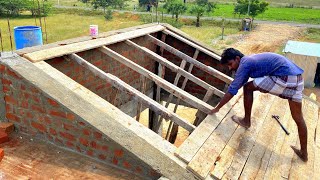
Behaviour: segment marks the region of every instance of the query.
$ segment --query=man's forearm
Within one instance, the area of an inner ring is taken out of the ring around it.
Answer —
[[[230,99],[234,96],[228,92],[228,94],[227,92],[216,107],[216,109],[220,109],[222,107],[228,102],[230,101]]]

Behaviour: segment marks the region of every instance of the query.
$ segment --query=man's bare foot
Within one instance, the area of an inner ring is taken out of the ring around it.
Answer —
[[[298,156],[302,161],[307,162],[308,160],[308,154],[306,153],[302,153],[300,150],[293,146],[290,147],[293,149],[293,150]]]
[[[244,118],[241,118],[235,115],[234,114],[231,118],[234,122],[243,127],[246,129],[250,128],[251,124],[247,123],[242,119]]]

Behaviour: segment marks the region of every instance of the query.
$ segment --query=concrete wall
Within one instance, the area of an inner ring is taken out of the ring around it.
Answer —
[[[221,90],[223,90],[225,86],[225,83],[219,79],[218,79],[214,77],[194,66],[192,72],[192,74],[217,88]],[[188,55],[192,58],[194,54],[196,50],[196,49],[170,36],[166,36],[166,43],[171,46]],[[226,68],[221,65],[219,60],[217,60],[201,52],[200,52],[197,59],[200,62],[208,66],[210,66],[226,74],[230,73],[229,72]],[[203,97],[206,92],[206,90],[194,83],[190,81],[189,80],[185,89],[188,92],[200,98],[204,98]],[[164,53],[164,57],[172,62],[178,66],[180,66],[182,59],[166,51]],[[174,73],[167,69],[166,71],[165,78],[169,81],[173,83],[176,73]],[[181,86],[184,78],[180,78],[179,85],[180,88]],[[184,70],[188,71],[189,65],[188,66],[189,62]]]
[[[109,102],[118,107],[120,107],[124,105],[131,100],[131,97],[125,93],[119,92],[115,105],[113,102],[115,97],[116,91],[117,90],[108,83],[101,79],[97,77],[87,69],[72,61],[67,61],[61,57],[46,61],[46,62],[66,75],[82,85]],[[77,54],[86,60],[102,70],[107,73],[110,73],[116,76],[131,86],[141,91],[140,74],[132,70],[128,67],[109,57],[98,50],[88,50]],[[146,56],[130,46],[124,43],[119,43],[108,46],[111,49],[127,58],[152,72],[156,71],[155,70],[155,61],[147,57]],[[150,50],[155,51],[157,47],[153,44],[149,43],[143,38],[138,38],[133,40],[135,42],[150,49]],[[147,80],[147,92],[151,92],[153,85],[152,81]],[[131,106],[126,105],[124,111],[128,111],[129,106],[131,110],[135,110],[134,101]],[[133,117],[136,112],[130,113]]]
[[[123,130],[112,127],[107,123],[108,118],[102,117],[103,113],[97,111],[99,110],[90,108],[90,104],[84,102],[85,97],[72,95],[72,90],[65,89],[69,84],[75,92],[77,88],[81,90],[81,87],[72,84],[70,80],[65,85],[57,83],[54,79],[37,69],[29,62],[22,62],[20,57],[18,64],[12,59],[4,59],[0,61],[0,88],[1,86],[0,97],[4,97],[0,103],[1,112],[4,112],[6,120],[14,123],[16,129],[21,132],[29,134],[37,138],[43,139],[53,143],[59,146],[65,147],[102,161],[122,168],[147,178],[154,178],[159,177],[158,173],[123,146],[115,142],[110,136],[111,131],[102,131],[83,115],[93,113],[97,114],[96,120],[105,128],[109,125],[111,129],[119,130],[126,136]],[[56,94],[60,96],[60,100],[66,102],[62,103],[51,97]],[[70,107],[79,108],[82,112],[81,116],[75,110],[71,110]],[[53,75],[60,80],[66,77],[63,77],[57,74]],[[44,87],[40,88],[35,83],[38,83]],[[18,73],[12,67],[20,69]],[[118,111],[118,118],[122,119]],[[49,95],[46,91],[52,91]],[[112,108],[104,105],[108,109]],[[90,93],[86,92],[84,96]],[[80,107],[83,102],[84,106]]]

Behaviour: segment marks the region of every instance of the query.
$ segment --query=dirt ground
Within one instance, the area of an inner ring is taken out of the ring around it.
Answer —
[[[243,32],[237,35],[233,35],[222,40],[215,42],[221,44],[220,47],[233,47],[238,49],[246,55],[257,53],[266,52],[281,52],[283,48],[288,40],[299,40],[306,28],[299,27],[295,27],[287,25],[280,25],[260,24],[255,27],[253,31],[249,32]],[[192,124],[195,118],[196,109],[190,108],[183,106],[179,106],[177,113],[177,115],[187,120]],[[184,140],[188,137],[189,133],[185,130],[179,126],[179,131],[177,139],[175,143],[177,147],[182,144]],[[312,92],[317,95],[318,101],[320,102],[320,88],[309,88],[305,90],[305,94],[309,96]],[[148,115],[147,111],[142,113],[143,124],[147,125],[147,119]],[[165,137],[166,131],[169,123],[165,121],[163,128],[163,137]],[[170,105],[169,109],[173,109],[174,105]],[[228,42],[233,42],[231,44]]]

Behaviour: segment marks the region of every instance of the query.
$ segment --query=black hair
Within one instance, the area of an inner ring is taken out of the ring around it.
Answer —
[[[224,50],[221,56],[221,64],[226,64],[229,62],[227,61],[233,60],[237,57],[235,56],[239,56],[240,58],[240,59],[244,56],[239,50],[232,48],[228,48]]]

